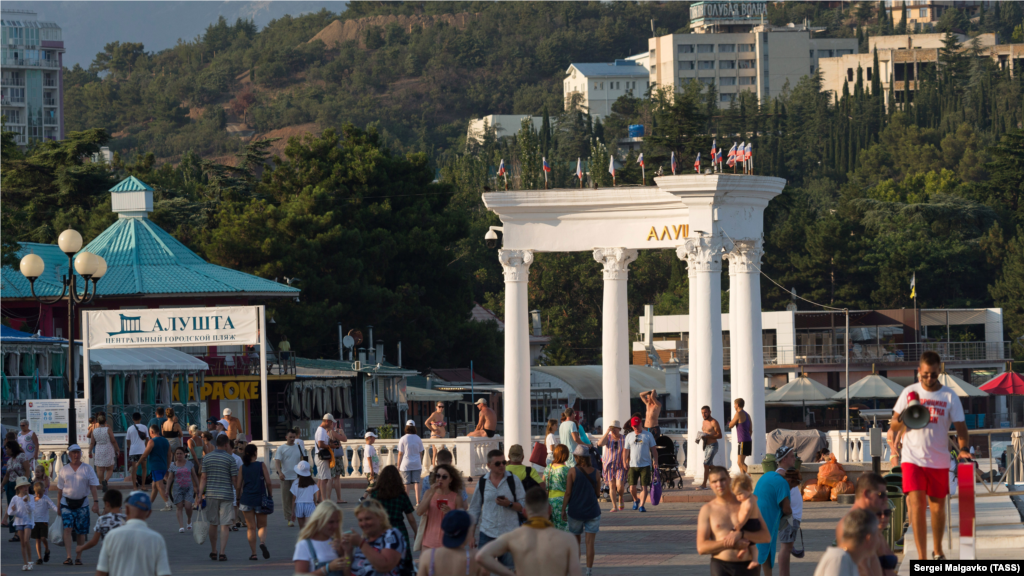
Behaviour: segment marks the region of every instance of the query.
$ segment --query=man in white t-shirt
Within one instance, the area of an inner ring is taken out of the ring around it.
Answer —
[[[290,488],[297,478],[295,467],[303,458],[302,451],[295,441],[297,436],[294,431],[288,430],[285,437],[287,443],[276,450],[273,457],[274,465],[281,480],[281,497],[283,504],[283,512],[289,527],[294,525],[291,515],[294,496]]]
[[[146,448],[149,437],[148,429],[141,422],[142,417],[141,413],[135,412],[132,416],[133,424],[129,426],[126,432],[126,441],[128,457],[127,461],[130,468],[129,474],[132,480],[133,489],[137,490],[141,487],[136,477],[138,468],[138,474],[145,483],[146,467],[146,461],[140,463],[140,459]]]
[[[332,462],[334,458],[330,445],[331,439],[346,443],[347,438],[342,431],[336,429],[336,419],[332,414],[326,413],[323,417],[321,424],[316,430],[314,437],[314,454],[316,454],[315,463],[317,470],[316,481],[322,497],[329,498],[331,493],[330,486],[332,475]],[[321,454],[327,457],[321,458]]]
[[[918,372],[920,381],[904,389],[894,406],[893,427],[897,433],[905,429],[901,455],[903,491],[907,496],[910,518],[919,559],[925,560],[926,532],[925,509],[930,507],[933,530],[933,559],[943,560],[942,533],[945,522],[945,500],[949,493],[950,485],[949,474],[951,462],[948,433],[951,425],[955,427],[959,446],[959,458],[970,461],[969,439],[962,405],[957,395],[949,388],[940,384],[938,378],[942,369],[940,355],[927,350],[921,356]],[[908,429],[901,416],[908,406],[909,393],[916,393],[922,406],[930,412],[930,422],[922,429]]]
[[[421,492],[420,479],[422,467],[421,454],[424,449],[422,441],[418,435],[415,420],[406,421],[405,433],[399,441],[397,449],[399,468],[407,493],[410,485],[414,486],[415,498],[415,505],[419,505]]]

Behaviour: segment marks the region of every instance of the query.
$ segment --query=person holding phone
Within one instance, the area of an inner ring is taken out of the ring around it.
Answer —
[[[416,513],[421,516],[426,516],[422,545],[423,549],[443,547],[443,537],[442,522],[444,517],[449,511],[463,508],[463,503],[460,494],[462,487],[461,475],[451,464],[440,464],[435,471],[433,483],[416,508]]]

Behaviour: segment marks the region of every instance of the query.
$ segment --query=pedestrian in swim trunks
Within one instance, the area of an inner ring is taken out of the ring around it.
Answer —
[[[704,457],[703,461],[704,471],[704,478],[702,483],[698,490],[706,490],[711,467],[714,466],[714,459],[719,449],[718,440],[723,437],[719,422],[711,416],[711,411],[708,405],[701,408],[701,414],[703,419],[701,431],[696,440],[703,441],[703,447]]]
[[[742,504],[732,492],[730,475],[726,469],[718,466],[712,466],[708,475],[710,487],[716,498],[703,506],[699,512],[697,534],[697,554],[711,555],[710,576],[759,576],[760,570],[749,568],[750,560],[739,558],[747,552],[750,544],[770,542],[771,537],[763,520],[757,531],[747,531],[741,523],[738,534],[732,518],[739,514]]]
[[[489,407],[486,399],[480,398],[475,403],[479,411],[479,421],[475,430],[467,435],[471,437],[494,437],[497,431],[497,418],[494,410]]]

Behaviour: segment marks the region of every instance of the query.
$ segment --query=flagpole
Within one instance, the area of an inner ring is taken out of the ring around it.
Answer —
[[[507,173],[503,175],[504,179],[505,191],[508,191],[508,184],[507,177]]]
[[[644,164],[641,164],[642,172],[642,179],[643,185],[646,185],[645,174],[645,169],[643,165]]]

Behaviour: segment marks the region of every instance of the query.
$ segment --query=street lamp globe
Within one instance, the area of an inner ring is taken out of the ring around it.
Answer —
[[[60,234],[58,241],[58,245],[64,254],[73,254],[79,251],[83,244],[83,239],[79,232],[69,228]]]
[[[35,254],[28,254],[21,259],[20,266],[20,271],[28,279],[33,280],[41,276],[45,270],[45,266],[44,262],[40,256]]]
[[[90,278],[97,268],[98,262],[96,261],[97,256],[89,252],[81,252],[75,259],[74,264],[75,270],[81,275]]]
[[[107,264],[104,258],[97,255],[94,255],[97,261],[97,266],[96,264],[95,270],[92,275],[92,279],[98,279],[102,277],[105,273],[107,269]]]

